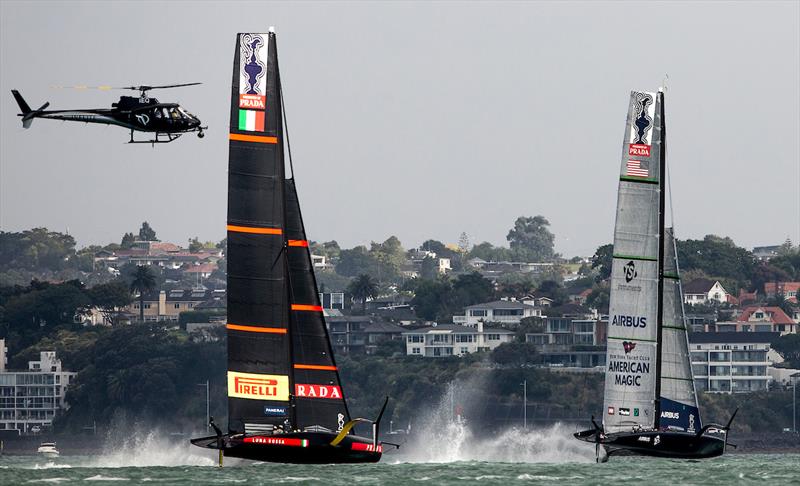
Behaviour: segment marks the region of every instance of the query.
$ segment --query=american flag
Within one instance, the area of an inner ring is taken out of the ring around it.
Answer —
[[[629,160],[627,163],[627,176],[644,177],[649,177],[649,172],[646,166],[642,167],[641,161],[635,160]]]

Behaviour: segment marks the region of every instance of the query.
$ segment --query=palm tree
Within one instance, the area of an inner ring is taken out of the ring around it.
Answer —
[[[156,289],[156,282],[155,277],[151,270],[146,266],[141,265],[137,267],[130,285],[131,292],[139,292],[139,298],[140,322],[144,322],[144,294]]]
[[[361,301],[362,305],[362,314],[366,314],[366,302],[368,298],[375,298],[378,294],[378,288],[377,284],[369,275],[361,274],[354,279],[348,286],[346,291],[354,298]]]

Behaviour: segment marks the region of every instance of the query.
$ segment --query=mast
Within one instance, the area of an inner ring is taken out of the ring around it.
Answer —
[[[660,109],[661,146],[659,156],[659,190],[658,265],[657,335],[656,352],[655,411],[654,424],[655,430],[659,429],[661,409],[661,391],[663,323],[664,295],[664,261],[665,239],[665,195],[666,135],[664,112],[664,96],[663,89],[659,88],[658,96]]]

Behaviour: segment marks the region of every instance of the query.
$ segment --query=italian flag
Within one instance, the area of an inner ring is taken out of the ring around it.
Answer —
[[[239,130],[250,131],[264,131],[264,120],[265,112],[263,111],[244,110],[240,109],[239,112]]]

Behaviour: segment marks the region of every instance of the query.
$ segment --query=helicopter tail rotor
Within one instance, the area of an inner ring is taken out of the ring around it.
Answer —
[[[18,90],[12,90],[12,93],[19,106],[22,113],[18,116],[22,117],[23,128],[27,129],[31,126],[33,119],[50,105],[48,101],[36,110],[32,110],[19,92]]]

